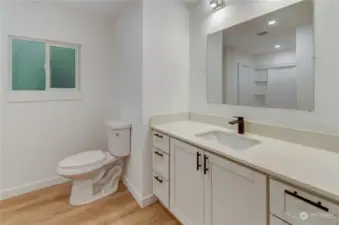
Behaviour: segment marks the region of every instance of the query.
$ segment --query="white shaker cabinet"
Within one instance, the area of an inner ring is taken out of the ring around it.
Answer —
[[[267,220],[266,191],[266,176],[243,166],[209,153],[204,153],[203,158],[207,165],[204,169],[206,175],[204,176],[205,182],[205,225],[223,225],[227,224],[234,225],[265,225]]]
[[[203,225],[204,211],[203,174],[201,169],[202,165],[202,152],[197,148],[180,141],[171,138],[170,147],[170,177],[171,181],[170,188],[170,211],[185,225]]]
[[[165,206],[184,225],[339,225],[339,205],[335,202],[300,189],[272,178],[268,180],[268,176],[223,157],[179,140],[154,130],[153,147],[153,192]]]
[[[170,187],[170,211],[185,225],[223,225],[227,224],[234,225],[266,225],[267,216],[266,197],[266,176],[252,170],[210,153],[178,140],[171,138],[170,143],[170,178],[171,182]]]
[[[170,137],[157,131],[153,131],[153,193],[157,196],[160,201],[165,207],[169,208],[169,191],[170,187],[169,170],[169,163],[170,159],[169,152],[169,141]]]

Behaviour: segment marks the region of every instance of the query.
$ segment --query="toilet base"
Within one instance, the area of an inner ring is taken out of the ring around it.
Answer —
[[[74,180],[73,183],[72,190],[69,202],[71,206],[72,205],[76,206],[88,204],[100,199],[108,196],[115,193],[116,192],[118,188],[119,182],[114,186],[110,188],[105,189],[102,191],[94,195],[93,195],[91,191],[87,188],[92,185],[92,181],[82,181]]]
[[[100,170],[96,176],[91,179],[83,180],[73,180],[73,183],[69,203],[75,206],[84,205],[95,201],[112,194],[116,192],[118,188],[123,169],[123,164],[121,161],[110,167],[105,167]]]

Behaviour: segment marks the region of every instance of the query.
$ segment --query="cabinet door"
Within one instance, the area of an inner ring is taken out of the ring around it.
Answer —
[[[171,173],[170,178],[171,178],[170,193],[170,210],[180,221],[183,225],[203,225],[204,211],[204,206],[203,177],[201,165],[202,165],[202,152],[197,148],[180,141],[171,138],[170,145],[170,153],[171,151],[170,160]]]
[[[208,158],[207,162],[208,168],[207,174],[205,176],[205,225],[223,225],[227,224],[234,225],[263,225],[267,224],[266,184],[267,182],[266,176],[258,173],[250,169],[222,158],[215,155],[205,153]]]

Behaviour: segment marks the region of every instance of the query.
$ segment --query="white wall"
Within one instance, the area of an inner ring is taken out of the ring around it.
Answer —
[[[239,98],[238,93],[240,92],[239,87],[240,78],[239,74],[240,74],[238,70],[243,66],[247,67],[248,66],[252,66],[252,59],[249,57],[241,53],[236,52],[232,49],[226,48],[224,52],[225,57],[224,60],[224,88],[224,103],[236,105],[239,101]],[[244,89],[249,92],[244,94],[246,95],[253,95],[253,87],[250,91],[246,88]],[[247,84],[247,81],[245,86],[247,86],[248,82]],[[209,87],[213,89],[213,86]],[[241,91],[244,91],[243,87]]]
[[[282,108],[287,109],[297,109],[297,100],[296,67],[286,67],[284,68],[276,68],[268,69],[268,81],[267,86],[266,103],[268,107]]]
[[[0,193],[3,188],[3,143],[2,139],[3,127],[3,84],[3,77],[4,76],[0,75]],[[4,47],[2,43],[3,43],[3,35],[4,37],[3,30],[3,11],[0,9],[0,74],[2,74],[4,70],[3,66],[4,58],[3,60],[4,55],[2,54],[1,54],[4,50],[3,49]],[[2,9],[1,5],[0,3],[0,6]],[[1,199],[1,195],[0,197]]]
[[[183,112],[188,112],[189,104],[189,14],[185,6],[179,1],[157,1],[147,0],[143,2],[143,124],[148,128],[149,117],[154,115],[169,114]],[[152,176],[151,172],[152,164],[152,151],[149,134],[146,140],[146,148],[144,149],[143,168],[143,191],[144,197],[152,193]]]
[[[149,115],[155,115],[182,112],[188,110],[189,98],[188,100],[189,92],[188,88],[189,82],[189,17],[187,10],[184,5],[178,1],[147,1],[143,2],[143,63],[144,66],[143,71],[144,76],[143,81],[143,91],[144,97],[143,106],[144,122],[148,122]]]
[[[314,79],[313,75],[314,71],[314,63],[313,65],[314,59],[313,60],[314,52],[314,46],[313,29],[312,25],[305,25],[307,26],[298,27],[296,31],[297,41],[296,46],[297,44],[296,57],[297,64],[296,71],[297,75],[298,95],[298,109],[302,109],[307,110],[313,109],[314,105],[314,95],[313,91],[314,87]]]
[[[114,42],[115,65],[116,65],[115,71],[118,77],[120,106],[120,116],[123,120],[132,123],[132,130],[131,153],[126,165],[125,178],[133,187],[141,197],[142,179],[142,172],[141,168],[142,164],[142,154],[144,147],[143,143],[145,134],[145,129],[142,123],[142,74],[142,37],[143,26],[142,9],[142,1],[135,0],[137,1],[129,1],[112,27],[114,34],[113,42]]]
[[[213,34],[209,35],[207,45],[207,88],[208,94],[207,92],[208,97],[207,99],[209,103],[219,104],[223,104],[223,86],[224,80],[223,82],[224,77],[223,72],[224,65],[223,58],[223,32],[218,32]]]
[[[248,105],[250,106],[257,105],[256,102],[254,75],[254,70],[253,66],[247,64],[239,63],[238,68],[238,75],[237,73],[238,80],[237,84],[238,88],[238,93],[235,94],[238,95],[238,104],[241,105]]]
[[[225,93],[224,99],[224,103],[233,104],[237,104],[238,102],[238,72],[237,57],[238,59],[236,52],[225,49],[225,54],[224,52],[225,57],[224,62],[224,95]]]
[[[139,1],[135,0],[127,4],[114,25],[116,62],[119,79],[121,100],[120,104],[121,112],[121,118],[127,121],[131,121],[133,126],[131,155],[126,167],[125,178],[137,196],[141,200],[152,194],[152,155],[151,134],[149,128],[149,117],[155,115],[168,114],[188,111],[189,103],[189,27],[189,19],[187,10],[181,3],[174,1]]]
[[[296,1],[253,1],[245,3],[240,3],[234,2],[219,11],[212,13],[206,0],[202,4],[191,12],[190,27],[190,111],[198,113],[205,113],[228,118],[235,115],[242,115],[248,120],[284,126],[339,134],[339,102],[333,99],[339,99],[339,76],[336,75],[339,73],[338,54],[339,44],[337,41],[339,36],[338,12],[339,8],[339,1],[329,1],[315,0],[315,51],[317,59],[316,62],[315,81],[315,111],[313,112],[291,110],[248,107],[239,106],[207,104],[206,95],[206,35],[226,28],[241,22],[270,12]]]
[[[113,72],[113,59],[111,43],[112,37],[110,21],[105,19],[93,16],[89,14],[63,8],[49,7],[48,3],[43,6],[38,3],[17,3],[5,9],[4,28],[7,35],[13,35],[81,44],[80,68],[81,72],[81,89],[83,97],[82,101],[73,101],[22,103],[7,103],[4,98],[2,102],[4,109],[4,123],[2,135],[3,139],[3,151],[4,155],[3,174],[4,189],[9,190],[56,177],[56,166],[59,161],[75,153],[93,149],[106,149],[107,142],[104,125],[104,120],[118,116],[116,91],[117,81]],[[7,74],[2,70],[0,75],[3,77]],[[7,85],[3,83],[2,88]],[[1,36],[6,39],[6,35]]]

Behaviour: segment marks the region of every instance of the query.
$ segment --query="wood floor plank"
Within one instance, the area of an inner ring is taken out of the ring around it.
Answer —
[[[158,203],[142,209],[127,190],[125,186],[121,183],[117,192],[113,195],[109,196],[90,204],[82,206],[72,206],[68,203],[71,187],[71,183],[65,183],[20,196],[5,200],[0,203],[0,224],[3,225],[181,225],[178,221]]]

